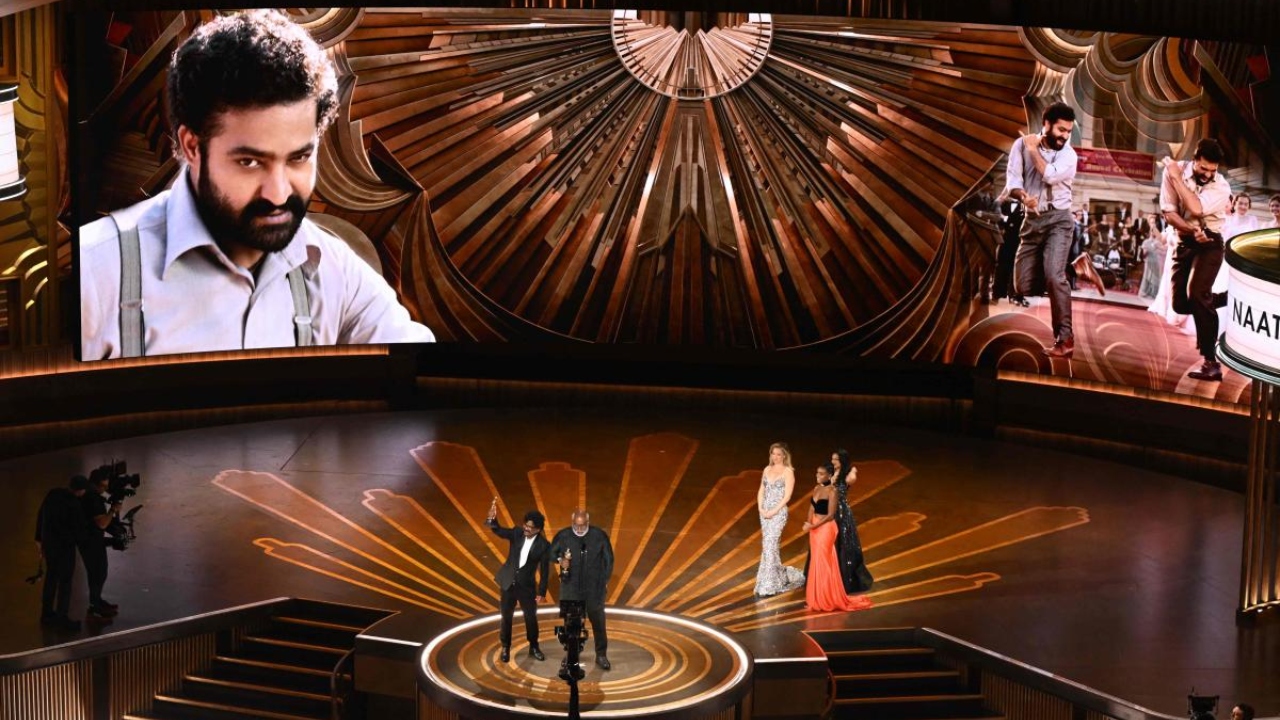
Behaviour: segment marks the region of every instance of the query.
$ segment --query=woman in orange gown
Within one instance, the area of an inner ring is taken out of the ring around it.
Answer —
[[[845,592],[835,547],[838,533],[834,519],[836,499],[835,490],[832,484],[832,467],[824,464],[816,469],[816,483],[812,496],[807,520],[803,528],[809,532],[810,546],[809,573],[806,584],[806,606],[808,610],[824,612],[861,610],[872,606],[871,601],[864,596],[850,597]]]

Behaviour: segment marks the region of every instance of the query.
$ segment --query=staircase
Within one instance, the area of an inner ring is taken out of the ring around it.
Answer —
[[[153,697],[151,710],[123,715],[125,720],[329,720],[333,717],[331,682],[335,666],[354,646],[356,634],[391,613],[372,609],[301,600],[272,617],[266,626],[241,638],[236,649],[217,655],[208,669],[186,676],[179,687]],[[352,681],[349,669],[337,677],[339,687],[349,687]]]
[[[970,689],[960,671],[939,664],[933,649],[914,643],[912,629],[884,629],[880,630],[849,630],[811,631],[807,633],[824,649],[836,686],[832,717],[850,720],[953,720],[977,718],[997,719],[1003,716],[985,708],[983,695]]]

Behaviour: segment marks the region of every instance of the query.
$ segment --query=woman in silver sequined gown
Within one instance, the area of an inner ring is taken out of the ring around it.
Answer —
[[[782,565],[780,554],[780,538],[788,517],[788,506],[794,487],[794,473],[791,465],[789,451],[784,443],[774,443],[770,448],[770,460],[762,475],[761,483],[757,496],[757,504],[762,528],[762,555],[759,566],[755,588],[756,597],[766,597],[803,587],[805,582],[804,574],[795,568]]]

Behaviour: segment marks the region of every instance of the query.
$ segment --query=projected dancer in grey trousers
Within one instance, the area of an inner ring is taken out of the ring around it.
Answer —
[[[1014,270],[1016,292],[1026,296],[1038,295],[1044,288],[1049,296],[1053,341],[1043,352],[1050,357],[1071,358],[1075,342],[1072,324],[1071,289],[1066,273],[1074,227],[1072,185],[1077,166],[1077,154],[1069,143],[1075,120],[1075,111],[1064,103],[1056,102],[1043,112],[1041,133],[1022,136],[1015,141],[1009,153],[1005,194],[1021,202],[1026,212],[1020,235]],[[1077,277],[1093,284],[1104,295],[1105,289],[1087,254],[1082,253],[1072,261]]]

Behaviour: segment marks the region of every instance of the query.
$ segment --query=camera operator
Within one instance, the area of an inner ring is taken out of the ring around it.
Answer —
[[[78,475],[71,478],[68,486],[51,489],[43,501],[38,513],[35,538],[46,567],[42,592],[42,605],[41,624],[79,632],[82,623],[69,619],[70,595],[75,566],[76,547],[84,538],[86,531],[81,499],[91,485],[87,478]]]
[[[108,563],[104,533],[119,511],[122,503],[118,500],[108,506],[105,495],[111,477],[104,473],[96,473],[91,477],[92,489],[81,498],[87,525],[83,540],[79,545],[80,554],[85,564],[89,593],[89,606],[86,617],[96,620],[109,619],[117,614],[118,606],[103,599],[101,594],[108,575]]]
[[[613,552],[609,537],[604,531],[590,525],[590,514],[581,508],[573,512],[571,526],[558,532],[552,542],[551,554],[561,564],[561,601],[575,601],[583,603],[594,637],[596,666],[609,671],[611,666],[607,656],[607,640],[604,603],[607,582],[613,570]]]

